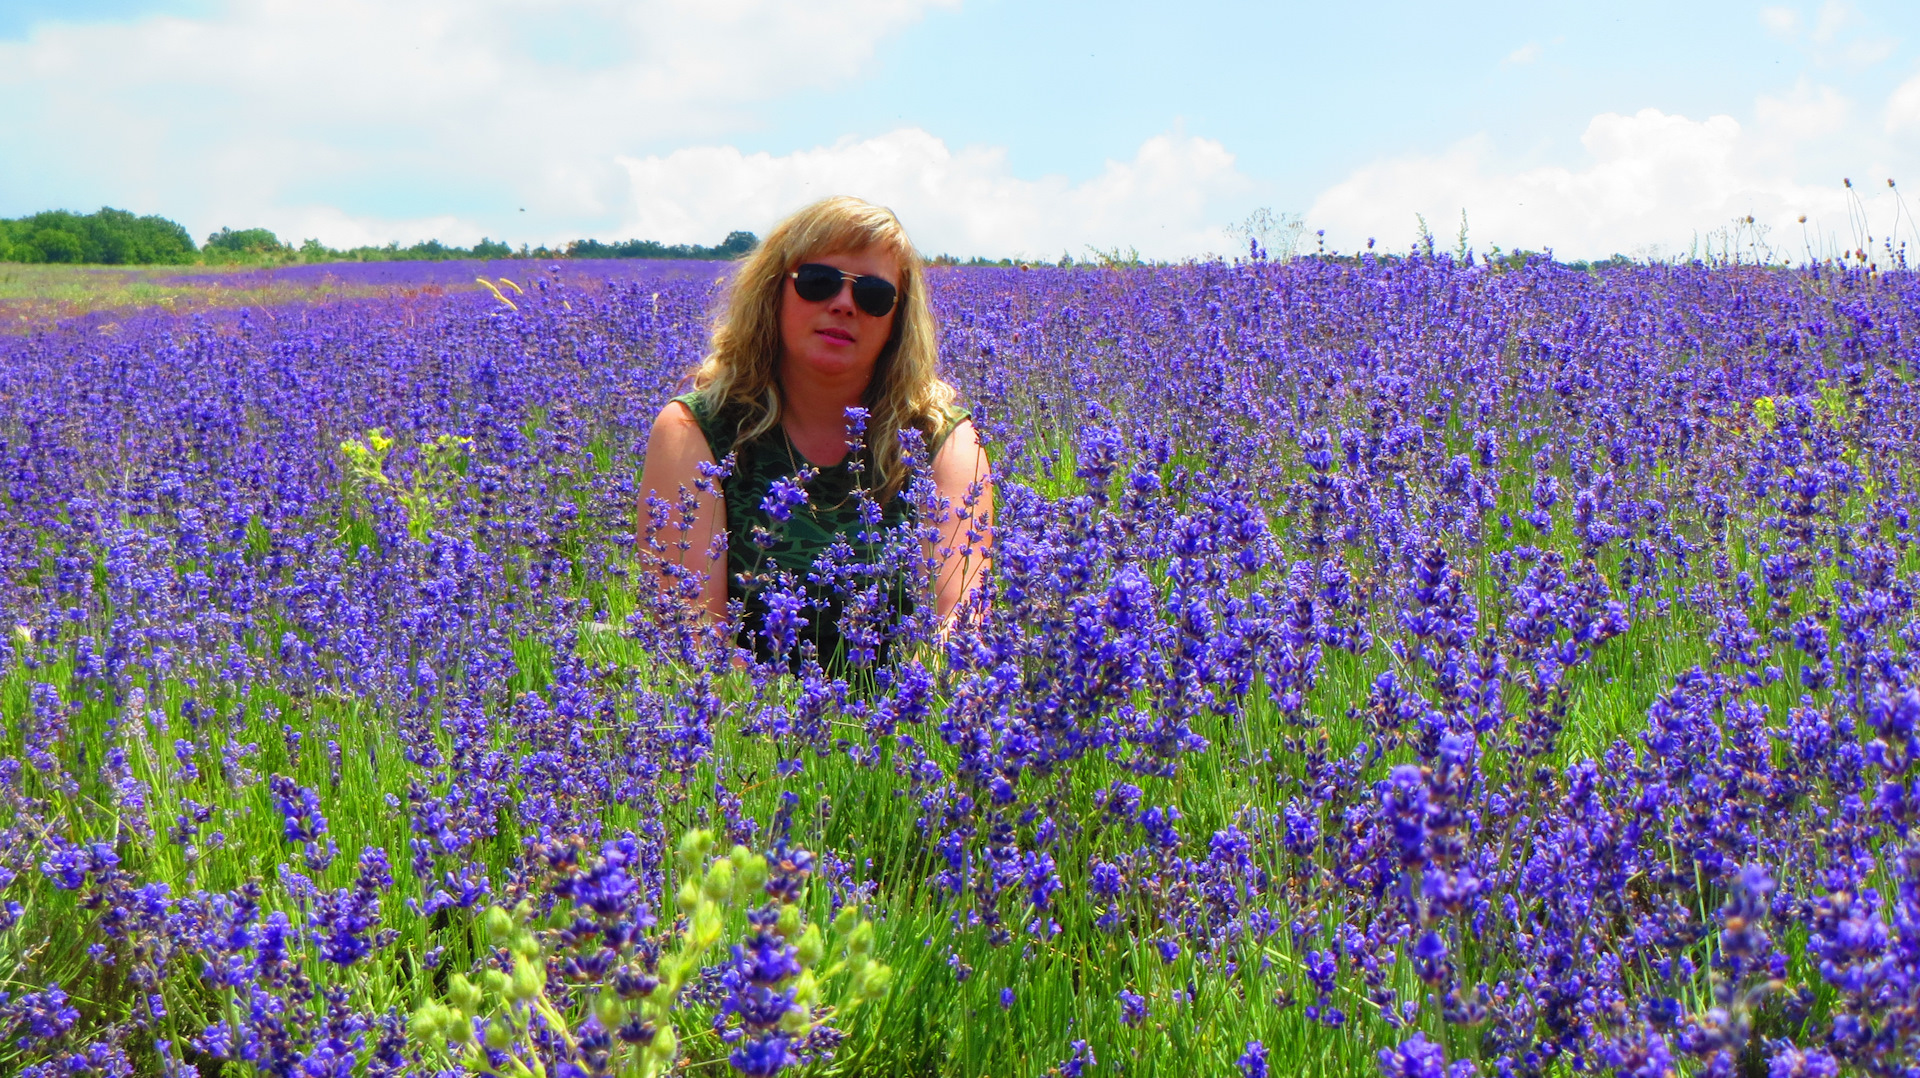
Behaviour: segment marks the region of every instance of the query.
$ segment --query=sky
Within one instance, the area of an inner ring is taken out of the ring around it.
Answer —
[[[850,192],[893,207],[924,252],[1054,259],[1129,248],[1161,260],[1238,253],[1252,223],[1299,219],[1303,248],[1407,250],[1425,224],[1439,246],[1480,250],[1551,249],[1561,258],[1678,257],[1732,243],[1797,259],[1893,238],[1920,244],[1903,192],[1886,181],[1912,177],[1920,209],[1920,4],[1855,0],[1773,4],[1621,0],[1593,3],[1139,3],[1117,0],[0,0],[0,216],[108,205],[177,219],[199,238],[228,225],[341,246],[425,240],[553,244],[584,237],[715,244],[735,228],[761,232],[814,197]]]

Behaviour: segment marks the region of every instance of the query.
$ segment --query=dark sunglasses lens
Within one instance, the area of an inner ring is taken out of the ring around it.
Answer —
[[[854,281],[852,291],[853,301],[863,311],[872,317],[882,317],[891,311],[896,301],[896,289],[894,285],[878,277],[862,276]]]
[[[838,294],[845,276],[841,270],[828,264],[801,264],[794,272],[793,278],[796,295],[804,301],[819,302]],[[853,279],[852,296],[855,303],[862,311],[874,317],[883,317],[893,309],[897,296],[895,286],[882,278],[871,276],[858,276]]]
[[[803,300],[810,302],[822,301],[836,294],[841,286],[842,274],[837,268],[821,264],[804,264],[797,268],[794,278],[795,293]]]

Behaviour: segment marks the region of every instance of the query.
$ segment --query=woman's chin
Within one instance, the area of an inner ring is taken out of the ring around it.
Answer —
[[[871,371],[873,362],[870,358],[863,362],[852,347],[823,347],[806,349],[788,357],[787,370],[788,375],[827,381],[836,381]]]

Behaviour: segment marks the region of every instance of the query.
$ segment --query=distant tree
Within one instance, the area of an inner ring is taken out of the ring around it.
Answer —
[[[736,230],[730,233],[714,251],[726,258],[737,258],[749,253],[757,247],[758,241],[757,236],[749,231]]]
[[[191,238],[183,227],[168,219],[156,216],[137,216],[127,211],[108,208],[80,219],[81,233],[87,242],[86,261],[110,264],[175,264],[190,261],[195,253]]]
[[[757,235],[746,231],[733,231],[721,244],[711,247],[693,244],[666,245],[652,240],[633,239],[611,243],[590,239],[571,241],[566,248],[566,257],[581,258],[732,260],[752,251],[758,244]]]
[[[137,216],[127,211],[105,208],[87,216],[67,211],[48,211],[9,221],[0,221],[0,257],[15,261],[114,264],[176,264],[191,261],[196,251],[188,232],[175,222],[156,216]]]
[[[480,259],[624,258],[732,260],[751,252],[759,243],[755,233],[736,229],[717,245],[663,244],[648,239],[607,243],[592,239],[576,241],[561,249],[514,247],[485,236],[469,250],[431,239],[403,247],[396,242],[337,251],[316,239],[307,239],[296,248],[266,228],[222,228],[208,236],[204,249],[197,249],[187,231],[177,223],[157,216],[138,217],[124,210],[105,208],[86,216],[66,211],[49,211],[18,219],[0,219],[0,261],[124,264],[178,264],[200,260],[218,264],[300,261],[309,262]]]
[[[235,230],[224,226],[221,230],[208,236],[205,250],[250,255],[277,254],[291,250],[290,246],[282,243],[274,232],[265,228],[254,228]]]
[[[29,234],[26,249],[39,255],[29,260],[52,263],[78,263],[86,261],[86,246],[82,238],[71,231],[56,227],[40,227]]]

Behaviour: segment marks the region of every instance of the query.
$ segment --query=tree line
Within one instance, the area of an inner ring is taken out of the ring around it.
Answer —
[[[0,261],[43,263],[142,264],[184,264],[196,261],[197,250],[189,232],[176,222],[157,216],[136,216],[128,211],[106,208],[87,216],[66,211],[49,211],[15,219],[0,219]]]
[[[593,239],[576,240],[562,246],[514,246],[485,237],[469,248],[429,240],[402,247],[398,244],[333,249],[312,238],[294,246],[266,228],[220,229],[198,246],[183,225],[159,216],[137,216],[125,210],[104,208],[89,215],[56,209],[14,219],[0,218],[0,262],[130,265],[236,264],[257,265],[341,261],[419,261],[522,258],[614,258],[731,260],[750,252],[759,242],[753,232],[735,230],[717,245],[665,244],[649,240],[629,240],[609,243]]]

